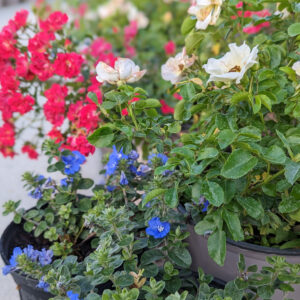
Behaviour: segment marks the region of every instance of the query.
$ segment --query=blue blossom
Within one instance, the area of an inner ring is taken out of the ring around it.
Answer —
[[[84,156],[78,151],[72,151],[72,155],[64,156],[62,156],[62,161],[65,165],[65,169],[64,170],[65,174],[70,175],[72,175],[79,171],[80,169],[81,164],[83,164],[86,160]]]
[[[42,249],[39,254],[39,261],[42,266],[44,266],[50,264],[52,262],[53,252],[54,251],[50,250]]]
[[[207,212],[208,207],[210,203],[209,202],[207,199],[203,204],[204,206],[202,210],[202,212]]]
[[[175,172],[170,170],[166,170],[162,172],[163,177],[164,176],[168,176],[173,174]]]
[[[148,165],[142,164],[141,164],[139,168],[139,172],[141,176],[145,176],[151,169]]]
[[[129,170],[134,174],[139,176],[140,174],[141,176],[141,172],[139,172],[137,168],[132,164],[129,165]]]
[[[9,265],[4,266],[2,269],[3,276],[8,274],[17,267],[18,263],[17,260],[18,256],[23,254],[23,252],[21,248],[20,247],[16,247],[13,249],[13,253],[9,260]]]
[[[69,291],[68,290],[67,295],[70,300],[81,300],[79,298],[79,294],[75,293],[72,292],[74,291]]]
[[[44,280],[44,275],[40,280],[36,287],[37,287],[44,290],[45,292],[49,292],[49,289],[50,285],[46,282]]]
[[[38,182],[39,182],[45,179],[46,178],[42,175],[38,175],[38,176],[35,181]]]
[[[128,185],[128,181],[126,176],[124,172],[122,171],[121,170],[120,183],[119,181],[120,185]]]
[[[117,168],[119,164],[119,163],[122,159],[127,160],[128,158],[128,156],[124,154],[122,148],[121,148],[120,152],[118,152],[114,144],[113,149],[113,150],[109,157],[109,160],[106,166],[106,175],[113,175]]]
[[[165,154],[161,153],[157,153],[159,154],[153,154],[149,155],[148,160],[148,164],[151,165],[153,164],[153,160],[155,160],[155,158],[158,159],[160,159],[163,166],[164,165],[165,165],[168,160],[168,158]]]
[[[38,187],[33,191],[31,191],[28,195],[33,198],[38,200],[42,198],[43,195],[40,187]]]
[[[139,155],[137,151],[133,150],[129,153],[128,157],[130,160],[135,161],[139,158]]]
[[[169,232],[170,230],[170,223],[166,222],[161,222],[159,218],[158,217],[154,217],[148,222],[148,226],[146,229],[146,233],[151,236],[152,236],[156,239],[165,237]]]
[[[28,245],[27,247],[23,249],[23,253],[32,261],[37,261],[37,260],[39,257],[40,251],[34,249],[32,245]]]
[[[116,189],[116,186],[112,186],[108,185],[109,186],[106,186],[107,191],[112,192]]]
[[[66,187],[71,183],[73,182],[73,178],[69,178],[67,177],[62,179],[61,179],[60,183],[62,187]]]

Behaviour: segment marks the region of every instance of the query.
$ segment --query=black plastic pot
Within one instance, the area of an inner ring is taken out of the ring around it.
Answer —
[[[28,241],[32,240],[32,236],[24,231],[23,225],[19,224],[11,223],[5,230],[1,237],[0,244],[0,253],[3,260],[6,265],[9,265],[9,260],[12,254],[14,248],[19,246],[22,247],[28,243]],[[47,300],[54,296],[51,294],[46,292],[41,289],[36,287],[38,281],[22,274],[21,272],[17,271],[12,271],[11,274],[17,284],[21,300]]]
[[[5,230],[2,235],[0,241],[0,253],[3,260],[6,265],[9,265],[9,260],[12,254],[15,247],[19,247],[23,248],[29,244],[34,244],[35,238],[31,234],[24,231],[22,224],[16,224],[12,222]],[[17,284],[21,300],[47,300],[50,298],[55,297],[51,294],[37,287],[38,281],[23,274],[19,271],[12,271],[11,274]],[[111,281],[104,284],[97,286],[99,295],[106,289],[111,289],[112,287]]]

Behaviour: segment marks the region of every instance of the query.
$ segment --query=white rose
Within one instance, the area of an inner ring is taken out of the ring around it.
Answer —
[[[123,0],[111,0],[105,4],[98,6],[98,15],[103,19],[110,17],[116,14],[117,12],[118,11],[123,12],[122,8],[125,6],[125,1]]]
[[[257,63],[256,59],[257,57],[258,49],[256,45],[252,50],[245,43],[239,47],[235,44],[229,44],[230,52],[227,52],[222,58],[218,59],[210,58],[207,63],[203,67],[207,73],[211,74],[208,82],[213,81],[220,81],[224,82],[235,81],[238,83],[240,82],[247,70]]]
[[[136,65],[133,61],[127,58],[118,58],[113,68],[103,62],[99,62],[96,68],[97,76],[96,78],[100,83],[107,82],[111,84],[126,83],[132,83],[137,81],[143,77],[147,70],[140,71],[140,67]]]
[[[300,75],[300,61],[298,61],[294,63],[292,67],[292,68],[296,73],[299,77]]]
[[[129,21],[136,21],[137,23],[138,28],[140,28],[142,29],[147,27],[149,23],[149,21],[148,19],[143,12],[138,11],[138,10],[132,3],[128,3],[128,12],[127,17]]]
[[[188,13],[191,15],[195,16],[197,20],[196,25],[196,29],[204,30],[206,29],[208,25],[215,25],[219,16],[221,11],[221,7],[223,0],[194,0],[192,6],[188,9]]]
[[[194,55],[190,58],[187,54],[186,56],[186,52],[185,47],[182,52],[177,54],[175,57],[170,57],[164,65],[162,65],[161,70],[161,74],[163,79],[167,81],[169,81],[173,84],[175,84],[181,80],[182,72],[183,74],[184,69],[189,67],[194,64],[195,59],[196,59]]]

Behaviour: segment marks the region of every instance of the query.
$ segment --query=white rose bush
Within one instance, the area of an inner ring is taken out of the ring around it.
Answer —
[[[203,273],[202,265],[196,265],[191,249],[196,235],[207,240],[207,252],[197,251],[199,256],[209,255],[214,265],[224,269],[229,244],[258,249],[276,250],[297,255],[300,244],[300,41],[299,5],[293,1],[245,0],[139,1],[119,0],[99,2],[91,0],[77,8],[82,18],[65,32],[56,21],[57,31],[63,36],[85,37],[94,36],[93,41],[82,52],[82,70],[76,69],[76,81],[66,81],[64,90],[59,88],[64,78],[46,93],[54,104],[64,98],[70,107],[70,131],[77,120],[77,104],[84,107],[81,93],[93,110],[93,114],[86,113],[86,108],[80,111],[81,121],[88,129],[86,141],[95,148],[104,149],[103,160],[102,181],[97,182],[81,176],[81,167],[86,161],[80,147],[70,149],[62,140],[45,140],[42,149],[49,158],[48,172],[60,172],[64,178],[59,182],[39,174],[25,173],[24,180],[30,196],[37,200],[36,207],[27,211],[19,207],[21,202],[8,201],[4,206],[4,214],[14,214],[14,225],[27,243],[9,245],[3,274],[22,274],[36,280],[36,286],[45,292],[45,299],[66,300],[138,300],[271,299],[281,293],[283,299],[299,299],[300,264],[287,262],[286,257],[277,256],[267,257],[263,269],[248,265],[241,254],[237,272],[220,287],[211,275]],[[67,56],[63,77],[67,78],[72,69]],[[4,80],[6,87],[16,86],[17,74],[12,81]],[[59,121],[55,113],[50,116],[62,123],[65,115],[61,111]],[[73,47],[72,59],[74,70],[77,47]],[[93,11],[97,16],[92,20],[84,15]],[[0,52],[8,46],[0,40]],[[51,49],[49,45],[49,63],[51,67]],[[125,23],[124,36],[119,34]],[[88,197],[81,190],[90,190]],[[58,60],[55,67],[61,72]],[[90,59],[96,52],[98,59]],[[0,135],[0,146],[5,140]],[[53,24],[47,24],[50,31]]]

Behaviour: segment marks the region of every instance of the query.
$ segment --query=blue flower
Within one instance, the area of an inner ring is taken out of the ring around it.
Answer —
[[[79,171],[80,169],[81,164],[83,164],[86,160],[84,156],[78,151],[72,151],[72,155],[64,156],[62,156],[62,161],[65,165],[65,169],[64,170],[65,174],[70,175],[72,175]]]
[[[38,200],[42,198],[43,195],[41,190],[40,187],[38,187],[33,191],[31,191],[28,195],[33,198]]]
[[[208,207],[210,203],[209,202],[207,199],[203,204],[204,206],[202,210],[202,212],[207,212]]]
[[[151,236],[152,236],[156,239],[165,237],[169,232],[170,230],[170,223],[166,222],[161,222],[159,218],[157,217],[155,217],[148,221],[148,228],[146,228],[146,233]]]
[[[157,153],[159,154],[153,154],[149,155],[148,160],[148,164],[151,165],[152,165],[155,160],[156,159],[160,159],[163,166],[164,165],[165,165],[168,160],[168,157],[162,153]]]
[[[45,179],[46,178],[42,175],[38,175],[38,176],[35,181],[38,182],[39,182]]]
[[[18,256],[23,254],[23,252],[21,248],[20,247],[16,247],[13,249],[13,253],[9,260],[9,265],[4,266],[2,269],[3,276],[8,274],[16,268],[18,264],[17,260]]]
[[[111,186],[109,185],[106,187],[107,191],[112,192],[116,189],[116,186]]]
[[[70,300],[81,300],[79,298],[79,294],[75,293],[72,292],[74,291],[69,291],[68,290],[67,295]]]
[[[139,172],[141,176],[145,176],[151,169],[148,165],[141,164],[139,168]]]
[[[67,177],[62,179],[61,179],[60,183],[62,187],[66,187],[71,183],[73,182],[73,178],[69,178]]]
[[[120,183],[119,181],[120,185],[128,185],[128,181],[126,176],[124,172],[122,171],[121,170]]]
[[[133,150],[129,153],[128,158],[131,160],[136,161],[139,157],[139,155],[137,151]]]
[[[37,261],[38,257],[39,259],[40,251],[34,249],[32,245],[28,245],[27,247],[23,249],[23,253],[32,261]]]
[[[118,152],[114,144],[113,149],[113,150],[109,157],[109,160],[106,166],[106,175],[113,175],[117,168],[119,164],[120,160],[124,159],[125,160],[129,159],[128,158],[128,156],[124,154],[122,148],[121,148],[120,152]]]
[[[175,172],[170,170],[166,170],[162,172],[163,177],[164,176],[168,176],[173,174]]]
[[[49,292],[49,289],[50,285],[46,282],[44,280],[44,275],[40,280],[36,287],[37,287],[44,290],[45,292]]]
[[[53,252],[54,251],[50,250],[42,249],[39,254],[39,261],[42,266],[44,266],[50,264],[52,262]]]

